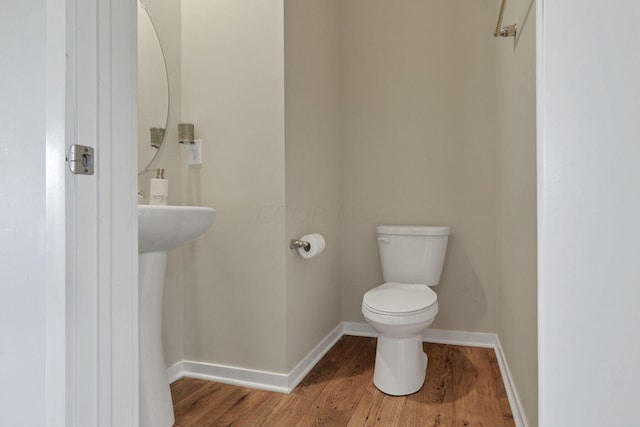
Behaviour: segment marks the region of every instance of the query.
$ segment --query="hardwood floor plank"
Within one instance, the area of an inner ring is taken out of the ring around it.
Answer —
[[[427,426],[431,427],[450,426],[453,422],[452,414],[453,404],[453,363],[452,356],[453,350],[451,346],[439,344],[426,344],[422,345],[428,356],[427,377],[422,390],[408,397],[402,419],[405,426]]]
[[[375,356],[375,341],[362,339],[353,342],[357,351],[353,352],[352,358],[343,358],[342,366],[337,369],[331,381],[329,381],[321,393],[311,404],[311,411],[306,412],[298,424],[306,426],[315,425],[347,425],[353,412],[360,401],[366,387],[371,381]]]
[[[226,402],[229,406],[227,410],[220,413],[218,411],[210,413],[198,420],[198,426],[204,427],[215,426],[242,426],[251,425],[251,421],[257,423],[258,421],[253,419],[254,411],[265,403],[269,398],[271,393],[263,390],[255,390],[243,387],[238,387],[238,389],[227,397]]]
[[[379,426],[398,427],[407,425],[403,419],[403,410],[408,397],[405,396],[395,396],[383,395],[382,400],[376,411],[370,415],[367,426]]]
[[[261,425],[264,426],[295,426],[309,409],[310,411],[311,399],[297,394],[292,394],[282,398],[272,407],[272,411],[268,413]]]
[[[375,421],[379,406],[381,406],[385,396],[384,394],[376,388],[372,381],[366,386],[362,397],[351,417],[348,424],[349,427],[366,427],[375,425]]]
[[[425,386],[413,395],[396,397],[386,395],[377,389],[372,383],[376,343],[374,338],[344,336],[335,345],[309,373],[295,390],[289,395],[187,378],[180,379],[171,385],[177,427],[229,426],[302,427],[316,426],[389,427],[423,426],[427,427],[472,426],[487,427],[514,426],[513,418],[493,349],[474,348],[436,344],[423,344],[429,358]]]
[[[486,349],[474,348],[474,353],[478,362],[478,369],[481,371],[478,380],[479,388],[478,386],[479,393],[483,394],[483,402],[485,410],[484,414],[488,419],[501,420],[503,426],[505,421],[502,410],[499,397],[501,393],[506,396],[501,376],[498,382],[496,380],[492,366],[492,361],[496,361],[495,353],[493,349]]]
[[[515,423],[502,377],[495,351],[491,351],[493,357],[489,357],[489,363],[491,367],[492,377],[496,387],[496,392],[499,405],[503,418],[505,427],[515,427]]]
[[[369,343],[365,340],[351,340],[342,337],[336,344],[307,375],[295,389],[295,394],[303,395],[313,399],[317,397],[332,379],[345,373],[347,368],[344,361],[349,360],[356,357],[356,353],[360,352],[362,347],[366,347]]]
[[[222,385],[202,380],[197,380],[185,379],[185,381],[190,382],[195,385],[199,385],[188,395],[184,395],[180,400],[176,398],[175,394],[172,396],[174,408],[174,412],[177,417],[193,412],[197,412],[200,406],[204,404],[203,400],[209,399],[210,394],[223,387]]]
[[[302,418],[306,416],[315,400],[335,377],[343,375],[347,373],[348,366],[345,366],[344,360],[355,358],[357,352],[361,351],[361,347],[368,345],[366,340],[352,340],[342,337],[334,346],[309,373],[289,396],[278,403],[267,417],[263,425],[284,425],[291,426],[299,424]]]
[[[486,427],[504,426],[504,422],[497,398],[496,390],[487,356],[488,350],[469,347],[456,347],[454,359],[454,390],[456,403],[453,407],[453,419],[454,425],[464,425]]]
[[[184,398],[189,396],[194,393],[198,389],[208,384],[210,382],[203,380],[195,380],[184,377],[174,382],[171,387],[172,389],[172,398],[174,406],[183,400]]]
[[[226,401],[228,396],[232,394],[235,390],[233,387],[222,383],[209,382],[209,385],[199,389],[193,394],[174,406],[176,426],[199,426],[200,421],[203,417],[210,416],[217,413],[221,415],[227,411]]]
[[[287,419],[282,423],[275,423],[268,420],[269,415],[280,411],[277,408],[278,403],[282,402],[286,404],[290,396],[283,396],[278,393],[264,392],[270,394],[262,403],[247,411],[240,417],[234,421],[233,426],[264,426],[287,425],[293,425]]]

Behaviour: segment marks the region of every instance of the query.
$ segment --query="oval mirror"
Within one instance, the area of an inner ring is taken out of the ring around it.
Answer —
[[[167,71],[164,56],[157,32],[143,3],[138,0],[138,170],[141,172],[147,169],[159,151],[164,138],[164,131],[167,126],[169,107],[169,91]]]

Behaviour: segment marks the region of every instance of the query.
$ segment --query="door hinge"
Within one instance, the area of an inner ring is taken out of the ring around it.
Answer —
[[[69,168],[72,173],[76,174],[93,175],[94,173],[94,148],[77,144],[73,144],[69,149],[67,160],[69,164]]]

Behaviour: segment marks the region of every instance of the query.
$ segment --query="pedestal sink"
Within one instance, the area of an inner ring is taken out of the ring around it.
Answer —
[[[198,238],[210,228],[215,219],[215,209],[203,207],[138,205],[139,269],[139,294],[140,378],[140,427],[171,427],[174,423],[174,414],[164,359],[161,335],[162,301],[167,257],[167,252]]]

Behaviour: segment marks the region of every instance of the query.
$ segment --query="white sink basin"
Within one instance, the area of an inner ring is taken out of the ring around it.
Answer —
[[[179,206],[138,205],[138,241],[139,253],[158,252],[165,252],[176,248],[192,241],[199,237],[207,231],[215,221],[215,209],[204,207]]]

